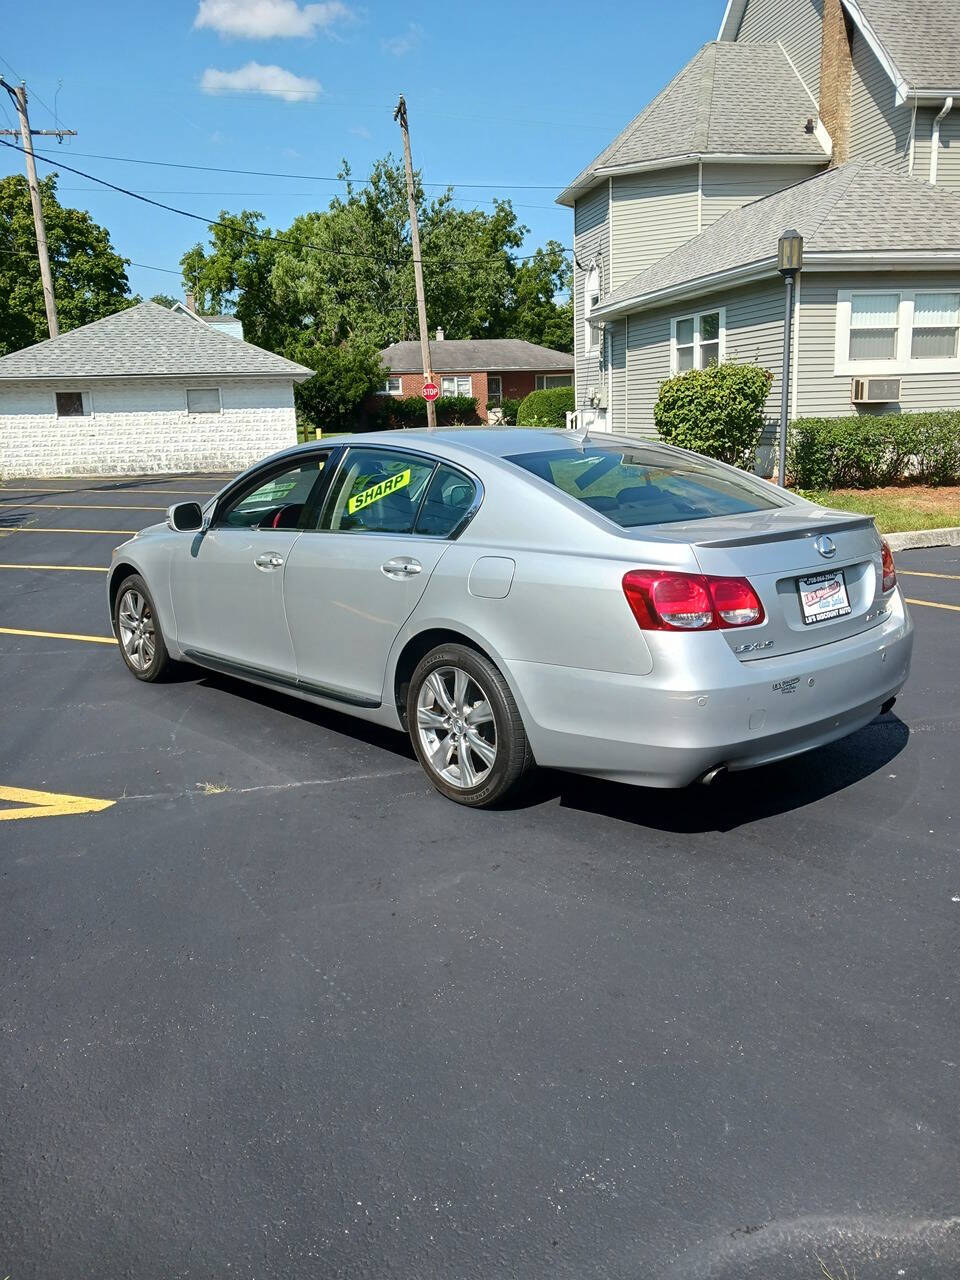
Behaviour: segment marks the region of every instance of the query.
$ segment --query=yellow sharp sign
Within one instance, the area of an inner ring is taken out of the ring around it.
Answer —
[[[112,800],[0,786],[0,802],[8,802],[22,807],[10,809],[0,808],[0,821],[44,817],[75,815],[103,811],[116,803]]]
[[[349,499],[347,507],[348,513],[352,514],[364,508],[394,492],[411,484],[411,470],[408,468],[355,495]]]

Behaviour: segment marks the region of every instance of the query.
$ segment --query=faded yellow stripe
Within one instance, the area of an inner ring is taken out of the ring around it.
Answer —
[[[166,511],[166,506],[122,504],[53,504],[34,502],[14,502],[0,501],[0,508],[38,508],[48,510],[64,510],[68,509],[83,510],[95,509],[112,510],[129,510]]]
[[[0,525],[0,534],[31,533],[78,534],[107,535],[124,535],[131,536],[140,530],[91,529],[53,528],[30,526],[19,526],[9,527]]]
[[[953,611],[960,612],[960,605],[948,604],[917,599],[906,598],[907,604],[924,606]]]
[[[0,564],[0,570],[42,570],[65,571],[77,571],[107,573],[109,571],[107,567],[46,565],[40,564]]]
[[[923,571],[910,571],[898,568],[897,571],[898,576],[918,576],[930,578],[944,579],[960,581],[960,575],[946,574]]]
[[[117,645],[115,637],[95,636],[81,634],[53,632],[0,627],[0,634],[40,638],[51,638],[82,642],[98,643],[108,645]]]

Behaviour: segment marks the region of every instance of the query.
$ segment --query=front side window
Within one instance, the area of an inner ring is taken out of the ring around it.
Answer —
[[[572,374],[538,374],[536,377],[536,389],[539,390],[570,387],[573,385],[573,381]]]
[[[510,461],[555,486],[559,490],[624,528],[664,523],[692,521],[775,508],[781,504],[748,475],[730,472],[707,460],[680,459],[667,462],[651,449],[590,446],[581,449],[544,450],[509,457]]]
[[[960,326],[960,292],[919,292],[915,295],[912,331],[911,358],[915,360],[936,359],[955,359],[958,354],[958,330]]]
[[[350,449],[325,505],[321,527],[333,532],[375,532],[399,534],[412,533],[420,506],[434,471],[434,464],[399,451],[370,449]]]
[[[377,391],[377,395],[400,395],[402,391],[402,384],[400,376],[389,376],[378,386]]]
[[[83,393],[79,391],[55,392],[56,411],[57,417],[69,417],[84,416],[86,412]]]
[[[851,361],[891,361],[896,359],[900,301],[899,292],[853,294],[850,303],[850,320],[848,356]]]
[[[208,413],[221,413],[221,401],[219,388],[213,388],[192,388],[186,390],[187,412],[193,414]]]
[[[678,373],[694,369],[705,369],[720,362],[723,358],[722,345],[724,322],[724,309],[715,310],[675,319],[672,324],[673,334],[673,372]]]
[[[441,378],[441,395],[446,396],[472,396],[472,377],[468,375],[446,375]]]
[[[247,529],[292,529],[301,527],[308,501],[318,484],[329,454],[325,453],[312,455],[286,467],[266,474],[262,472],[249,480],[242,490],[227,497],[225,504],[218,510],[215,520],[216,527]]]

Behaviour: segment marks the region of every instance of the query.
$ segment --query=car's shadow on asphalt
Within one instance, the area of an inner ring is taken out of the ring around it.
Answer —
[[[526,805],[557,797],[562,807],[599,814],[649,828],[691,834],[733,830],[751,822],[793,811],[836,794],[887,766],[906,746],[910,729],[894,714],[888,713],[846,738],[782,762],[724,776],[709,786],[696,784],[681,790],[664,790],[631,786],[571,775],[546,774],[535,782],[525,799]]]

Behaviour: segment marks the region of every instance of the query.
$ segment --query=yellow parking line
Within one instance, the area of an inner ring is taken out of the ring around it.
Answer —
[[[140,530],[91,529],[53,528],[30,526],[5,526],[0,523],[0,535],[22,533],[86,534],[99,535],[127,535],[131,536]]]
[[[898,576],[918,576],[932,578],[955,580],[960,581],[960,575],[946,574],[922,571],[910,571],[897,568]]]
[[[960,612],[960,605],[956,605],[917,599],[906,598],[907,604],[924,606],[953,611]]]
[[[60,510],[71,509],[84,510],[88,509],[121,510],[139,510],[156,511],[167,510],[165,506],[122,504],[51,504],[31,502],[14,502],[0,501],[0,508],[38,508],[50,510]]]
[[[79,566],[70,566],[16,563],[18,564],[0,564],[0,570],[44,570],[98,572],[105,573],[109,571],[107,567]]]
[[[118,642],[114,637],[97,636],[69,633],[61,633],[0,627],[0,634],[42,638],[51,638],[114,645]]]

